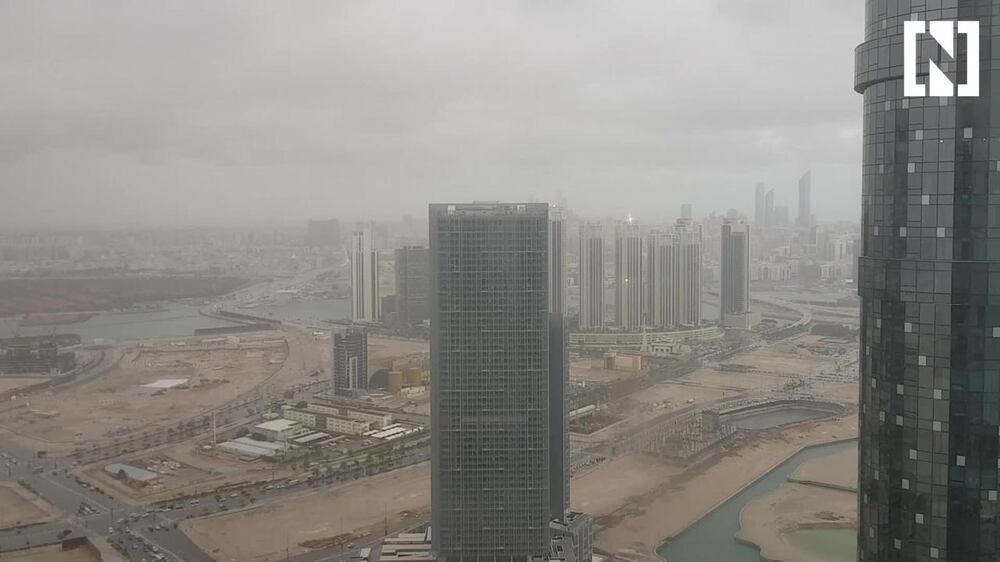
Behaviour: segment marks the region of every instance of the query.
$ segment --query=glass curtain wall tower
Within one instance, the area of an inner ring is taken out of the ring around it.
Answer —
[[[862,255],[860,259],[858,288],[861,300],[858,557],[863,562],[927,561],[972,562],[1000,560],[1000,527],[998,495],[1000,420],[1000,85],[993,91],[992,70],[1000,68],[1000,53],[991,44],[1000,34],[1000,0],[867,0],[865,41],[857,48],[855,89],[864,96]],[[955,85],[965,83],[969,65],[980,65],[980,97],[904,97],[903,26],[906,20],[980,22],[980,60],[968,60],[968,39],[960,33],[951,58],[928,32],[917,37],[917,81],[927,85],[931,59]]]

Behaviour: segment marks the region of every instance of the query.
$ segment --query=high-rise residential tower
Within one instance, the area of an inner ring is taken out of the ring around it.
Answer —
[[[580,245],[578,274],[579,296],[579,328],[584,329],[603,328],[605,311],[604,274],[605,261],[604,246],[604,233],[602,225],[598,222],[581,222],[579,229],[579,241]]]
[[[428,319],[429,315],[427,299],[428,283],[428,248],[420,246],[405,246],[395,250],[396,309],[399,322],[406,324],[417,324]]]
[[[563,427],[554,427],[563,416],[550,411],[563,401],[554,385],[566,375],[560,315],[548,313],[549,215],[548,204],[431,204],[430,221],[432,420],[432,511],[433,547],[445,560],[520,560],[548,554],[552,510],[566,500],[552,490],[565,476],[564,451],[553,450],[552,443],[565,438]]]
[[[550,258],[549,275],[549,311],[563,315],[566,313],[566,286],[567,281],[566,268],[566,224],[563,212],[560,208],[552,207],[549,213],[549,254]]]
[[[996,29],[1000,22],[1000,0],[947,0],[939,3],[866,0],[865,41],[857,48],[855,90],[863,94],[862,241],[858,288],[861,302],[858,559],[863,562],[974,561],[1000,560],[1000,333],[1000,174],[998,164],[1000,90],[991,76],[1000,66]],[[917,81],[927,85],[929,73],[941,73],[954,84],[965,84],[970,67],[982,69],[979,97],[906,97],[904,93],[903,28],[912,20],[934,24],[936,20],[977,21],[980,31],[979,57],[970,60],[969,36],[960,34],[951,57],[937,42],[947,42],[947,33],[917,35]]]
[[[748,328],[748,320],[750,300],[749,283],[750,226],[740,218],[726,218],[722,224],[721,247],[721,295],[720,320],[725,327]]]
[[[702,244],[701,227],[689,220],[679,219],[672,229],[655,229],[647,236],[645,288],[644,302],[645,326],[663,328],[700,325],[702,318],[702,301],[701,297],[702,275]]]
[[[360,323],[373,323],[379,321],[381,314],[381,302],[379,294],[379,272],[378,255],[373,244],[373,230],[370,226],[353,233],[351,249],[352,299],[352,321]]]
[[[368,361],[367,332],[362,328],[349,328],[345,329],[335,329],[332,336],[333,376],[333,384],[335,394],[348,396],[355,395],[359,392],[367,390],[368,382]]]
[[[674,298],[675,286],[673,267],[676,262],[677,245],[674,231],[665,229],[653,229],[647,237],[646,266],[646,278],[645,282],[646,296],[644,300],[646,325],[659,328],[672,327],[677,323],[676,303]]]
[[[799,179],[798,186],[798,210],[797,225],[804,227],[809,227],[813,225],[813,219],[811,201],[811,171],[806,171],[804,175]]]
[[[643,250],[639,224],[630,217],[627,220],[617,223],[615,231],[615,284],[616,289],[615,316],[615,323],[617,327],[627,330],[638,330],[643,325],[642,294],[642,262]]]
[[[676,222],[675,229],[676,259],[671,268],[674,278],[675,294],[676,326],[696,326],[702,323],[702,307],[703,241],[701,225],[683,219]]]

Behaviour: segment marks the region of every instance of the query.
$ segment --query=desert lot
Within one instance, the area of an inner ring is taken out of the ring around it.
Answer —
[[[5,376],[0,376],[0,393],[1,393],[36,384],[45,381],[49,377],[27,377]]]
[[[55,520],[58,514],[56,509],[38,496],[17,484],[10,482],[0,482],[0,529],[39,523]]]
[[[298,543],[331,538],[349,532],[359,537],[382,533],[386,515],[391,529],[411,519],[415,524],[429,516],[430,496],[430,481],[429,464],[425,463],[398,470],[344,486],[298,497],[289,498],[280,503],[261,506],[233,513],[185,522],[180,526],[195,542],[220,562],[267,562],[284,559],[286,543],[292,556],[308,551]]]
[[[134,432],[147,427],[185,419],[207,409],[221,404],[251,390],[279,369],[285,358],[284,341],[248,342],[224,347],[189,349],[162,344],[129,348],[115,368],[96,379],[55,391],[32,396],[28,413],[22,409],[0,416],[0,426],[40,440],[60,443],[101,441]],[[155,392],[140,387],[163,379],[188,379],[187,386]]]
[[[36,548],[24,551],[0,554],[0,560],[16,562],[98,562],[103,560],[87,548],[78,548],[67,551],[62,551],[60,546],[52,546]]]

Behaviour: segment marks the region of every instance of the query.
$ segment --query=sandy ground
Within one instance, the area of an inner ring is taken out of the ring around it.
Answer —
[[[8,560],[20,562],[98,562],[103,559],[95,555],[89,548],[78,548],[68,551],[62,551],[60,546],[52,546],[48,547],[35,548],[25,551],[0,554],[0,560]],[[122,559],[116,558],[115,561]]]
[[[811,460],[799,466],[790,476],[790,480],[813,482],[857,490],[858,472],[858,452],[856,448],[838,453],[832,456]]]
[[[285,357],[284,346],[271,344],[265,347],[249,344],[240,348],[220,348],[209,350],[191,350],[159,344],[148,348],[132,348],[112,371],[94,380],[57,391],[30,397],[30,410],[55,414],[51,417],[20,412],[0,417],[0,425],[41,440],[59,442],[103,440],[147,426],[185,418],[246,393],[278,370]],[[162,379],[178,379],[189,378],[190,389],[171,389],[157,396],[139,386]],[[194,388],[203,378],[206,382],[201,387]],[[282,337],[276,333],[272,338]]]
[[[368,340],[369,364],[369,375],[382,368],[394,368],[411,364],[415,366],[414,362],[418,362],[422,356],[429,355],[429,342],[425,341],[406,340],[375,336],[371,336]]]
[[[47,502],[18,484],[11,482],[0,482],[0,529],[52,521],[57,518],[57,510]]]
[[[86,470],[80,476],[85,480],[98,485],[128,503],[149,503],[172,499],[190,493],[251,481],[262,481],[293,476],[294,472],[280,465],[263,461],[245,462],[229,456],[211,456],[199,453],[195,444],[189,442],[159,450],[155,454],[123,458],[119,460],[140,467],[146,467],[149,459],[174,461],[183,464],[182,468],[162,477],[160,486],[134,487],[107,474],[101,465]]]
[[[597,522],[602,528],[595,541],[596,546],[612,554],[627,549],[644,553],[653,559],[655,548],[665,539],[679,533],[750,483],[762,476],[806,446],[857,436],[856,417],[852,415],[840,420],[803,424],[772,435],[714,460],[705,468],[696,469],[676,479],[664,479],[660,470],[636,471],[633,479],[637,481],[634,496],[616,499],[621,507],[610,512],[603,512],[592,508]],[[582,493],[572,493],[573,507],[613,505],[616,500],[603,496],[599,486],[593,485],[593,496]],[[583,477],[598,482],[610,482],[620,477],[614,463],[605,463]]]
[[[292,556],[308,551],[298,544],[304,541],[330,538],[345,532],[382,534],[386,516],[390,530],[410,518],[416,523],[420,518],[429,516],[430,494],[430,479],[429,464],[425,463],[395,471],[341,487],[229,514],[184,522],[180,526],[194,541],[220,562],[264,562],[284,559],[286,543]]]
[[[22,377],[0,376],[0,393],[39,383],[45,381],[47,377]]]
[[[806,485],[787,483],[768,494],[749,503],[741,514],[741,530],[737,535],[742,539],[758,545],[761,549],[761,555],[768,559],[792,562],[827,562],[816,555],[795,547],[782,538],[788,533],[805,529],[840,529],[857,527],[857,494]]]
[[[640,373],[620,370],[609,370],[604,368],[602,359],[580,359],[571,362],[569,374],[569,380],[576,382],[581,381],[599,383],[605,383],[620,379],[634,377]]]
[[[654,457],[638,454],[631,454],[605,462],[596,469],[588,472],[573,480],[571,488],[571,502],[573,509],[593,514],[608,514],[621,507],[624,498],[628,498],[642,496],[658,483],[664,482],[682,472],[680,468],[659,462]]]

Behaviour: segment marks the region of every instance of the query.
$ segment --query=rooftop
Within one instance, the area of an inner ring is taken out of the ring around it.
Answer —
[[[275,419],[253,426],[257,429],[265,431],[273,431],[277,432],[290,430],[299,426],[299,422],[283,419]]]

